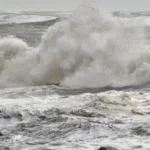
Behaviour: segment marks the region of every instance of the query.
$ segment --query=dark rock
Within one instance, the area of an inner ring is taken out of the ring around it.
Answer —
[[[107,148],[105,147],[101,147],[97,150],[107,150]]]
[[[106,147],[108,146],[104,147],[101,147],[97,150],[118,150],[118,149],[111,147]]]
[[[3,136],[3,134],[4,133],[0,132],[0,136]]]

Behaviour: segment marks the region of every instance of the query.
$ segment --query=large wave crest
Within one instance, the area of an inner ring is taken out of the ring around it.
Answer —
[[[0,66],[0,86],[5,87],[53,84],[58,84],[69,87],[74,88],[101,87],[109,86],[116,87],[135,85],[139,85],[150,81],[150,52],[149,47],[145,43],[144,32],[143,28],[135,23],[129,24],[124,24],[116,18],[111,15],[88,6],[84,6],[71,15],[69,19],[58,23],[52,26],[50,26],[46,33],[43,35],[41,43],[39,47],[35,48],[28,47],[27,44],[19,39],[7,38],[0,40],[0,55],[1,53],[0,61],[2,62]]]

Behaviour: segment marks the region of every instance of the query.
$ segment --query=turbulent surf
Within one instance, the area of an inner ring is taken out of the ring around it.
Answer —
[[[150,116],[150,103],[149,99],[150,79],[150,12],[114,12],[110,13],[101,11],[90,5],[85,5],[73,12],[34,12],[10,13],[0,12],[0,110],[0,149],[15,150],[85,150],[96,150],[100,149],[113,150],[149,150],[150,144]]]

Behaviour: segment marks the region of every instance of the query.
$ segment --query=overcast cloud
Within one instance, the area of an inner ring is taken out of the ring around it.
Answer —
[[[32,11],[57,11],[55,10],[62,11],[68,11],[73,10],[79,6],[82,1],[83,0],[0,0],[0,11],[21,11],[25,10]],[[150,0],[97,0],[98,6],[100,8],[111,11],[113,10],[117,10],[134,11],[140,10],[145,11],[150,11]]]

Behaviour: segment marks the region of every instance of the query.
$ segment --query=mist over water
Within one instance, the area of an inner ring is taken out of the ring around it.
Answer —
[[[20,39],[9,37],[4,38],[0,40],[0,59],[1,63],[0,70],[0,87],[13,87],[20,86],[41,85],[54,84],[52,83],[60,84],[61,86],[73,88],[104,87],[108,86],[115,87],[130,86],[144,84],[150,81],[150,53],[149,46],[146,45],[145,38],[144,28],[140,22],[138,25],[136,21],[123,23],[123,21],[106,12],[102,12],[95,8],[88,5],[85,5],[80,8],[70,16],[67,20],[61,21],[52,26],[50,26],[43,36],[41,42],[37,48],[29,47],[25,42]]]

